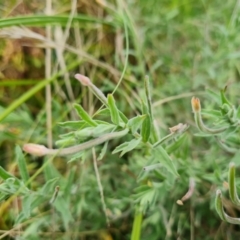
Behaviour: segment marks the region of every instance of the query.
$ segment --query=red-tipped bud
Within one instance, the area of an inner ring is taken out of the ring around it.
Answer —
[[[26,143],[23,147],[23,150],[26,152],[35,156],[43,156],[47,154],[48,150],[44,145],[41,145],[29,143],[27,145]]]
[[[199,98],[193,97],[192,96],[191,103],[193,111],[194,112],[200,112],[201,110],[201,106]]]
[[[74,78],[75,77],[78,81],[80,81],[81,84],[85,86],[89,86],[91,84],[91,80],[87,77],[83,75],[79,74],[75,74]]]

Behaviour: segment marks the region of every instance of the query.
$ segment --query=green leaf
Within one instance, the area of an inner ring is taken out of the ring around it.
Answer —
[[[54,192],[54,189],[57,184],[57,181],[60,179],[58,178],[53,178],[49,180],[48,180],[43,186],[40,191],[41,195],[45,196],[45,197],[49,195]]]
[[[91,126],[97,126],[97,124],[82,107],[81,105],[75,104],[74,103],[74,108],[75,108],[78,114],[82,119],[83,120]]]
[[[155,170],[158,168],[161,168],[162,166],[162,164],[161,163],[157,163],[155,164],[154,164],[143,167],[143,170],[147,172]]]
[[[212,137],[212,134],[208,133],[204,133],[200,132],[199,133],[195,133],[194,136],[199,137]]]
[[[71,211],[69,211],[69,203],[65,200],[63,196],[58,196],[54,203],[53,204],[56,210],[61,214],[65,229],[69,229],[69,224],[74,221],[74,219],[71,213]]]
[[[228,182],[229,184],[229,194],[232,201],[235,205],[240,206],[240,201],[237,193],[237,189],[235,179],[235,165],[234,163],[230,163],[229,170]]]
[[[232,106],[231,102],[226,98],[225,93],[227,89],[227,86],[225,86],[225,88],[220,91],[221,98],[222,102],[222,104],[226,104],[230,106]]]
[[[167,146],[166,149],[166,150],[168,153],[169,154],[180,148],[180,147],[186,140],[186,135],[184,135],[180,136],[173,144]]]
[[[110,112],[112,122],[118,126],[120,125],[120,120],[119,111],[115,103],[115,102],[114,98],[112,94],[108,94],[107,101],[108,99],[108,105]]]
[[[86,158],[88,151],[81,151],[71,156],[70,160],[67,162],[70,163],[75,161],[79,161],[79,159],[82,159],[81,163],[82,162],[83,163],[86,159]]]
[[[167,170],[177,177],[179,176],[179,175],[173,162],[169,155],[167,153],[165,149],[160,145],[158,147],[153,149],[153,154],[156,159],[158,159],[161,164],[165,167],[166,167]]]
[[[80,139],[84,138],[83,139],[90,137],[92,137],[94,131],[94,127],[87,127],[83,129],[75,132],[75,134],[74,134],[76,138]]]
[[[125,153],[130,151],[137,147],[140,143],[142,139],[140,138],[136,139],[134,139],[129,142],[126,142],[122,144],[115,148],[113,152],[112,153],[114,154],[121,151],[120,157],[121,155],[122,157]]]
[[[105,109],[101,109],[96,112],[95,115],[105,116],[109,116],[110,114],[110,110],[107,108],[103,108]],[[128,122],[128,118],[119,110],[118,111],[119,115],[121,119],[124,123],[127,123]],[[96,121],[97,123],[97,120]]]
[[[112,124],[106,121],[99,120],[95,120],[95,121],[99,126],[99,124],[103,124],[107,125]],[[110,118],[110,113],[109,116]]]
[[[94,128],[92,136],[95,138],[100,136],[106,133],[110,133],[112,131],[116,128],[116,126],[111,124],[100,124],[95,128]]]
[[[222,116],[222,115],[221,111],[212,109],[207,110],[209,109],[202,109],[201,112],[202,116],[214,118],[221,118]]]
[[[31,206],[34,199],[34,198],[33,194],[27,194],[29,195],[25,195],[22,200],[22,212],[23,212],[26,219],[29,218],[32,210]]]
[[[95,115],[99,115],[108,116],[110,115],[110,112],[108,108],[103,108],[105,109],[101,109],[96,112]]]
[[[96,127],[88,127],[81,130],[75,132],[75,137],[80,138],[84,138],[91,137],[95,138],[100,136],[106,133],[108,133],[112,131],[117,126],[110,124],[101,124]]]
[[[126,124],[128,122],[128,118],[120,111],[119,110],[119,114],[120,116],[122,121]]]
[[[137,116],[133,118],[132,118],[128,121],[127,126],[131,130],[132,134],[135,134],[137,131],[141,126],[144,120],[146,119],[146,115],[141,115]]]
[[[72,196],[71,197],[72,186],[74,186],[74,183],[77,172],[78,174],[77,169],[75,165],[74,167],[70,168],[70,172],[68,174],[67,179],[66,177],[67,182],[63,190],[63,194],[66,198],[70,199]]]
[[[216,104],[220,106],[221,104],[221,100],[218,93],[215,92],[210,89],[206,89],[206,91],[211,98]]]
[[[107,146],[108,148],[108,140],[104,145],[102,149],[101,150],[99,157],[98,156],[97,160],[102,160],[102,159],[106,153],[108,149]]]
[[[86,125],[86,122],[84,121],[68,121],[64,122],[61,122],[57,124],[61,126],[61,127],[68,128],[76,129],[80,129]]]
[[[0,166],[0,176],[3,180],[7,180],[9,178],[14,178],[15,180],[15,177],[9,173],[4,169]]]
[[[147,76],[145,76],[144,87],[145,85],[145,92],[147,100],[148,107],[148,111],[150,116],[151,122],[153,121],[152,106],[151,97],[150,88],[149,77]]]
[[[25,184],[28,182],[29,178],[29,174],[27,169],[27,165],[23,154],[21,148],[17,145],[15,148],[15,152],[16,156],[19,169],[20,173],[22,179]]]
[[[43,171],[44,173],[45,181],[46,181],[50,180],[54,178],[59,178],[59,180],[62,176],[53,163],[49,161],[48,164],[46,164]]]
[[[137,193],[133,195],[134,201],[137,205],[138,204],[141,209],[142,209],[144,213],[149,205],[150,206],[154,204],[158,198],[161,191],[160,189],[161,189],[163,185],[160,185],[160,187],[156,187],[155,185],[151,186],[146,185],[142,185],[133,190]]]
[[[148,110],[148,108],[145,102],[143,100],[142,102],[142,113],[146,115],[146,117],[143,122],[142,125],[141,134],[143,141],[143,142],[147,142],[150,136],[151,132],[152,124],[150,116]]]
[[[66,138],[75,137],[75,132],[77,131],[73,131],[63,134],[59,135],[59,138],[63,139]]]
[[[71,138],[66,138],[56,141],[55,144],[59,147],[63,147],[70,146],[76,144],[76,139],[73,137],[69,137]]]

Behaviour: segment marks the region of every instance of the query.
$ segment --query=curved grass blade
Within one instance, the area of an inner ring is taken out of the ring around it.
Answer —
[[[54,15],[50,16],[44,15],[31,15],[27,16],[20,16],[3,19],[0,20],[0,28],[2,28],[21,25],[22,26],[45,26],[49,24],[56,24],[65,25],[68,23],[69,19],[69,15]],[[84,24],[87,22],[92,23],[107,24],[105,25],[116,26],[111,22],[100,19],[78,14],[79,15],[73,16],[72,22],[84,22]]]
[[[80,60],[75,62],[74,62],[67,67],[67,68],[62,70],[48,79],[42,81],[37,84],[32,88],[16,100],[9,105],[0,115],[0,122],[5,118],[13,111],[23,103],[26,101],[43,88],[55,80],[66,72],[76,67],[81,61]]]

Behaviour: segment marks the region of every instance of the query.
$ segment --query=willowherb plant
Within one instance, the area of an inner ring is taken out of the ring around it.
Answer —
[[[145,152],[146,160],[146,165],[141,172],[138,181],[141,182],[140,186],[135,190],[134,201],[136,208],[136,212],[133,226],[132,239],[139,239],[141,227],[142,215],[148,207],[154,204],[161,194],[161,189],[163,184],[174,185],[174,179],[179,176],[176,167],[164,146],[169,140],[174,140],[172,145],[177,146],[181,143],[181,136],[188,128],[187,124],[179,123],[169,129],[170,133],[160,139],[153,123],[154,119],[153,115],[149,82],[148,78],[145,79],[145,91],[146,99],[142,99],[142,114],[129,119],[119,110],[115,101],[113,94],[109,94],[106,98],[101,90],[94,85],[89,78],[80,74],[76,74],[75,77],[82,85],[88,87],[91,92],[101,101],[104,107],[95,113],[93,118],[83,109],[81,105],[75,104],[74,107],[81,120],[64,122],[59,125],[63,127],[73,130],[61,136],[60,140],[56,142],[60,149],[50,149],[42,145],[28,143],[23,146],[24,151],[36,156],[44,156],[48,155],[55,156],[65,156],[70,157],[70,161],[74,161],[78,160],[88,151],[94,148],[99,153],[98,160],[102,159],[108,149],[109,141],[119,138],[123,138],[127,135],[129,140],[122,143],[115,148],[112,152],[114,154],[119,152],[121,156],[135,149],[139,149]],[[104,209],[106,209],[102,193],[102,204]],[[100,119],[102,115],[106,115],[104,119]],[[154,174],[154,180],[150,177]],[[98,188],[102,189],[101,183]],[[102,143],[102,147],[98,148]],[[144,179],[148,181],[141,181]]]
[[[61,127],[76,129],[60,137],[63,138],[55,143],[61,147],[58,149],[49,149],[45,146],[31,143],[25,144],[22,149],[26,152],[36,156],[54,155],[67,156],[74,155],[73,159],[83,151],[104,143],[105,146],[101,149],[106,151],[106,146],[110,140],[123,137],[129,134],[132,136],[132,140],[124,143],[116,147],[113,153],[117,153],[120,152],[120,156],[138,147],[143,146],[149,149],[161,149],[160,151],[167,157],[160,163],[167,168],[171,172],[177,176],[178,175],[175,167],[170,158],[161,146],[161,144],[178,136],[187,130],[188,126],[185,124],[180,123],[173,127],[169,128],[170,132],[168,135],[160,139],[156,134],[155,127],[153,123],[153,119],[148,82],[146,85],[147,103],[142,100],[142,114],[129,119],[118,109],[116,103],[112,94],[108,94],[107,99],[104,95],[90,80],[88,77],[76,73],[75,78],[80,81],[83,86],[87,86],[104,105],[105,107],[96,113],[95,116],[103,114],[109,115],[111,122],[94,119],[79,105],[75,104],[74,106],[81,120],[59,123]],[[64,146],[75,144],[76,145],[64,148]]]

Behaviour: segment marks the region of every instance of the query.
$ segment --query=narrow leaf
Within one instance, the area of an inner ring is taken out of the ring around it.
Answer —
[[[108,105],[110,112],[112,122],[118,126],[120,125],[120,120],[119,111],[115,103],[115,102],[114,98],[112,94],[108,94],[108,98],[107,96],[108,101]]]
[[[169,154],[170,154],[176,150],[180,148],[181,145],[185,142],[187,138],[186,135],[183,135],[180,137],[174,142],[172,144],[167,146],[166,150],[168,153]]]
[[[82,119],[83,120],[89,124],[91,126],[97,126],[97,124],[82,107],[81,105],[75,104],[74,103],[74,108],[75,108],[78,114]]]
[[[157,148],[155,148],[153,153],[155,157],[155,158],[159,159],[159,161],[165,168],[166,166],[166,169],[177,177],[178,175],[179,177],[179,175],[173,162],[169,155],[168,155],[166,151],[163,147],[159,145]]]
[[[229,186],[229,194],[232,201],[232,202],[238,206],[240,206],[240,202],[237,192],[236,184],[235,179],[235,165],[234,163],[230,163],[229,170],[228,180]]]
[[[25,195],[22,200],[22,211],[26,219],[29,218],[32,210],[31,206],[34,199],[34,198],[33,194],[27,194],[29,195]]]
[[[116,128],[116,126],[112,124],[99,124],[95,129],[94,127],[93,136],[94,138],[98,137],[104,134],[109,133],[115,128]]]
[[[120,116],[122,121],[126,124],[128,122],[128,118],[120,111],[119,110],[119,114]]]
[[[107,152],[108,142],[106,142],[101,150],[100,154],[97,160],[102,160],[106,153]]]
[[[24,156],[20,147],[18,146],[15,147],[15,152],[16,156],[19,169],[20,173],[22,179],[25,184],[28,182],[29,178],[29,174],[27,168],[26,162]]]
[[[145,87],[145,92],[147,100],[148,107],[148,111],[151,119],[151,121],[153,121],[152,108],[151,97],[150,88],[149,77],[147,76],[146,75],[144,83]]]
[[[57,124],[61,126],[61,127],[68,128],[77,129],[81,129],[85,124],[86,126],[86,122],[84,121],[68,121],[64,122],[61,122]]]
[[[75,132],[75,137],[80,138],[93,137],[95,138],[107,133],[111,132],[116,126],[111,124],[101,124],[96,127],[88,127],[81,130]]]
[[[133,118],[132,118],[128,121],[127,126],[131,130],[132,134],[136,133],[137,131],[141,126],[143,122],[146,118],[146,115],[141,115],[137,116]]]
[[[59,182],[59,178],[51,178],[53,179],[49,179],[43,186],[40,191],[41,195],[46,196],[47,196],[51,193],[52,193],[57,183],[58,180]]]
[[[77,171],[77,167],[75,166],[71,168],[70,167],[70,172],[68,174],[67,179],[66,177],[67,182],[63,190],[63,194],[68,200],[72,197],[71,193],[72,189],[72,186],[74,186],[74,182]]]
[[[3,180],[7,180],[9,178],[14,178],[15,180],[15,177],[9,173],[4,169],[0,166],[0,176]]]
[[[231,102],[226,98],[225,93],[227,89],[227,86],[225,86],[225,88],[220,91],[221,98],[222,102],[222,104],[226,104],[230,106],[232,106]]]
[[[86,151],[79,151],[79,152],[75,154],[72,156],[71,157],[69,161],[67,162],[70,163],[75,161],[79,161],[81,158],[83,163],[85,161]]]
[[[69,211],[69,202],[67,202],[61,195],[61,197],[59,196],[55,201],[53,205],[57,211],[61,214],[61,218],[63,221],[65,229],[68,229],[70,227],[69,224],[74,222],[74,219],[72,215],[71,211]]]
[[[146,117],[143,122],[142,125],[141,134],[143,141],[143,142],[147,142],[150,136],[152,125],[151,119],[149,114],[147,105],[142,100],[142,113],[146,115]]]
[[[56,141],[55,144],[59,147],[63,147],[70,146],[76,144],[76,139],[73,137],[69,137],[71,138],[66,138]]]
[[[108,116],[110,115],[110,112],[108,108],[104,108],[99,110],[95,113],[95,115],[99,115]]]
[[[85,138],[90,137],[92,136],[94,131],[94,127],[87,127],[83,129],[75,132],[75,137],[78,138]]]
[[[142,139],[140,138],[136,139],[134,139],[129,142],[126,142],[122,144],[115,148],[113,152],[112,153],[114,154],[121,151],[120,157],[121,156],[122,156],[127,152],[131,151],[132,150],[138,146]]]

